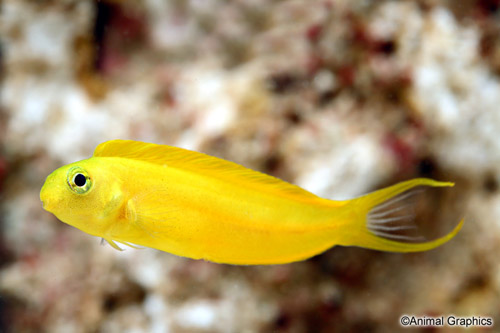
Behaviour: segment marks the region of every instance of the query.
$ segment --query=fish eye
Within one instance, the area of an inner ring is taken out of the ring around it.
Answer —
[[[72,191],[78,194],[83,194],[87,192],[91,189],[92,185],[92,181],[90,177],[86,171],[82,168],[77,166],[72,168],[68,171],[67,181],[68,185]]]
[[[86,183],[86,178],[83,174],[79,173],[74,176],[73,181],[77,187],[83,187]]]

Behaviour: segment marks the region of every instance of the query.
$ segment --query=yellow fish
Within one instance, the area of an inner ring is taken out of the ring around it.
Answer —
[[[410,180],[351,200],[335,201],[321,198],[299,187],[228,161],[191,151],[170,146],[124,140],[114,140],[99,144],[91,158],[61,167],[48,176],[41,190],[40,196],[44,208],[62,221],[92,235],[101,237],[118,250],[117,242],[130,246],[134,244],[154,248],[181,256],[221,263],[250,265],[255,264],[280,264],[303,260],[321,253],[335,245],[356,246],[384,251],[401,252],[425,251],[439,246],[455,236],[463,225],[463,219],[449,234],[435,240],[416,242],[418,238],[405,235],[400,232],[414,227],[412,214],[407,214],[415,204],[407,199],[413,192],[408,190],[418,186],[445,187],[454,184],[422,178]]]

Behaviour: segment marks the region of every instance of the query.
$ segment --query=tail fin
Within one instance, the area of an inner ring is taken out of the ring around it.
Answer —
[[[414,187],[421,186],[441,187],[454,186],[452,182],[443,182],[422,178],[418,178],[394,185],[374,192],[353,200],[353,208],[357,211],[358,219],[355,223],[357,230],[353,229],[349,245],[391,252],[416,252],[429,250],[444,244],[455,236],[460,230],[465,220],[463,220],[447,235],[431,241],[426,241],[424,237],[416,235],[415,212],[416,201],[411,199],[415,194],[421,192]]]

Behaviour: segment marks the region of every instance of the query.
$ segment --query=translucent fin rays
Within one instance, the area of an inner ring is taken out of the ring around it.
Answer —
[[[418,242],[425,241],[425,237],[418,235],[414,235],[418,228],[415,223],[415,217],[416,195],[422,193],[423,189],[413,189],[402,193],[381,204],[374,207],[367,215],[367,228],[375,235],[386,239],[395,240],[401,240],[411,242]],[[412,231],[411,235],[408,231]]]
[[[131,243],[123,241],[116,241],[109,239],[101,238],[101,245],[105,245],[107,243],[112,247],[117,250],[119,251],[123,251],[125,249],[123,249],[115,243],[117,242],[119,243],[135,249],[144,249]]]

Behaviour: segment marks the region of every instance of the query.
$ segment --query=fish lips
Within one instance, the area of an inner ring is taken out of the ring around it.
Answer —
[[[45,210],[53,213],[53,208],[54,210],[55,206],[57,200],[54,199],[54,192],[57,191],[57,186],[54,173],[51,173],[47,178],[41,189],[40,194],[40,201],[41,199],[43,209]]]

